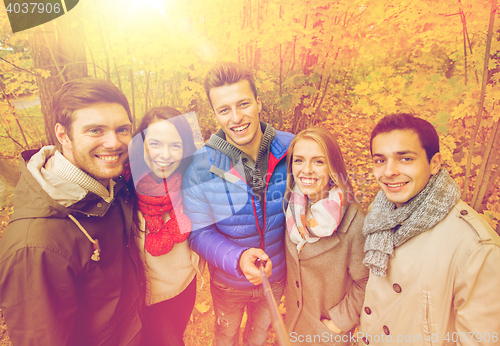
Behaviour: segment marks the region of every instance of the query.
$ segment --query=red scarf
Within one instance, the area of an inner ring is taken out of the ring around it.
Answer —
[[[181,185],[181,173],[175,172],[174,174],[158,183],[151,173],[143,177],[137,184],[136,189],[136,193],[138,200],[138,206],[146,221],[146,227],[149,232],[145,238],[145,248],[152,256],[159,256],[168,253],[173,247],[175,243],[182,243],[187,239],[191,230],[191,221],[183,212],[182,204]],[[166,222],[164,222],[162,215],[169,211],[170,219]]]

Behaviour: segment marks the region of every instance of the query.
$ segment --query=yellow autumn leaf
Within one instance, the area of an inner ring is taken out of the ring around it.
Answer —
[[[49,70],[41,69],[36,69],[36,70],[42,77],[46,79],[46,78],[50,77],[51,73]]]
[[[261,84],[260,82],[259,88],[262,93],[264,93],[272,91],[274,87],[274,84],[268,80],[264,80]]]
[[[482,161],[482,157],[480,156],[475,156],[474,158],[473,156],[472,163],[475,165],[480,165]]]
[[[248,316],[246,310],[243,315],[242,320],[240,325],[241,326],[239,327],[244,329],[246,325],[247,319],[248,321]]]
[[[207,312],[210,308],[210,307],[206,302],[202,302],[200,303],[195,305],[195,307],[199,312],[203,314]]]

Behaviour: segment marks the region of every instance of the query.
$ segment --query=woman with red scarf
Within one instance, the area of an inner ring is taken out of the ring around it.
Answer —
[[[196,272],[201,273],[199,256],[190,250],[187,239],[191,230],[191,222],[183,212],[181,186],[182,175],[190,164],[196,148],[194,143],[192,130],[185,116],[172,107],[155,107],[145,114],[129,146],[130,162],[130,169],[136,197],[136,213],[135,222],[138,227],[136,242],[139,248],[144,265],[146,278],[146,306],[144,314],[145,345],[184,345],[183,336],[195,302],[196,292]]]

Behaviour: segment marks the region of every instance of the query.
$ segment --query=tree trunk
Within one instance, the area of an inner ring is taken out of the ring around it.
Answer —
[[[465,180],[461,198],[466,201],[467,194],[469,187],[469,178],[471,170],[472,160],[474,154],[473,150],[476,140],[477,135],[480,129],[480,124],[482,117],[486,88],[488,81],[489,62],[491,46],[491,43],[493,35],[494,21],[497,9],[497,0],[492,0],[487,39],[483,70],[483,76],[479,103],[478,108],[478,112],[476,118],[476,122],[475,127],[470,140],[468,158],[466,167]]]
[[[488,183],[492,172],[493,166],[496,161],[499,149],[500,143],[500,121],[497,121],[492,128],[488,142],[488,146],[483,155],[483,160],[476,182],[472,200],[470,205],[477,211],[480,212],[482,204],[484,197],[487,192]]]
[[[59,90],[63,83],[69,80],[82,77],[87,77],[87,65],[85,52],[84,35],[83,26],[80,24],[74,27],[71,26],[72,18],[61,18],[57,20],[49,22],[34,29],[34,33],[30,37],[30,42],[35,69],[36,68],[42,69],[50,71],[50,77],[46,78],[37,76],[37,83],[42,112],[45,122],[46,144],[55,144],[57,140],[54,132],[55,122],[52,116],[50,104],[54,93]]]

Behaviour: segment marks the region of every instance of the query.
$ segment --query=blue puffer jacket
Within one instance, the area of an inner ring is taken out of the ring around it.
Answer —
[[[283,199],[286,187],[286,157],[287,149],[294,135],[286,132],[276,131],[276,135],[270,146],[270,153],[267,176],[266,199],[262,206],[257,197],[239,172],[244,172],[243,167],[233,167],[228,156],[212,148],[206,146],[195,153],[193,162],[184,176],[183,185],[185,212],[192,221],[193,228],[189,241],[192,249],[208,261],[212,279],[220,283],[238,289],[250,288],[255,286],[248,281],[239,268],[238,262],[242,253],[249,248],[262,248],[269,256],[273,265],[272,274],[269,279],[271,283],[279,281],[285,277],[286,271],[284,238],[285,234],[285,219],[283,211]]]

